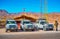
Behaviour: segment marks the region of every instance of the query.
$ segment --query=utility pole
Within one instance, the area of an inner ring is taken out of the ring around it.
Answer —
[[[47,21],[48,17],[48,13],[47,6],[47,1],[49,0],[44,0],[40,0],[40,4],[41,16],[42,19],[46,19]],[[43,8],[43,1],[44,1],[44,9]],[[43,13],[43,9],[44,11]]]
[[[47,0],[44,0],[44,16],[47,20],[48,9],[47,11]]]
[[[40,0],[40,5],[41,15],[41,19],[42,17],[42,12],[43,14],[42,7],[42,0]]]
[[[23,10],[24,14],[26,10],[24,7]]]

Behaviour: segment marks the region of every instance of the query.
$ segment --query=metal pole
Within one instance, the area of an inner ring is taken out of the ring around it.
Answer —
[[[46,17],[47,14],[47,0],[44,0],[44,13],[45,19],[47,16]]]
[[[40,0],[40,4],[41,14],[41,19],[42,17],[42,12],[43,14],[42,9],[42,0]]]
[[[23,8],[23,9],[24,14],[26,9],[24,8]]]

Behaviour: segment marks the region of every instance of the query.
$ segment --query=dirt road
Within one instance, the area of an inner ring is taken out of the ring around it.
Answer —
[[[44,32],[43,34],[42,30],[40,34],[40,32],[14,32],[10,33],[0,34],[0,39],[60,39],[60,32],[54,32],[48,31],[50,32]]]
[[[60,39],[60,31],[40,31],[42,30],[38,31],[36,31],[30,32],[32,31],[24,32],[10,32],[6,33],[5,30],[6,29],[0,29],[0,39]]]

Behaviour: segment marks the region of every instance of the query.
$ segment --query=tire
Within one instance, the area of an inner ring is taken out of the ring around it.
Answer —
[[[22,29],[24,28],[20,27],[22,31],[24,30]]]
[[[35,31],[35,29],[32,29],[32,31]]]
[[[10,30],[10,32],[13,32],[13,30]]]
[[[18,29],[14,30],[17,32],[18,32]]]
[[[8,29],[6,29],[6,32],[8,32]]]
[[[26,29],[23,29],[23,31],[26,31]]]

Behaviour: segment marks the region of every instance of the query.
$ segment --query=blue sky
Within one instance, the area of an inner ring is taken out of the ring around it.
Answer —
[[[26,8],[26,12],[41,12],[40,4],[40,0],[0,0],[0,9],[4,9],[11,13],[13,12],[17,12],[15,13],[19,12],[23,12],[23,8]],[[48,8],[47,6],[48,12],[47,10],[48,13],[53,12],[60,12],[60,0],[47,0],[48,4],[47,3]],[[41,1],[43,1],[42,6],[43,4],[43,13],[44,11],[44,0]]]

